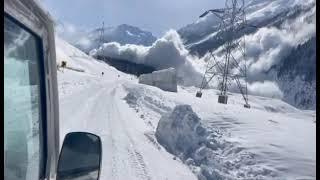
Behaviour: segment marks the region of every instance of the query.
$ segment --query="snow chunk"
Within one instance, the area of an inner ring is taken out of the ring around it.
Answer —
[[[139,77],[139,83],[149,85],[155,86],[165,91],[176,92],[177,92],[177,76],[176,71],[174,68],[171,68],[162,70],[158,71],[155,71],[150,74],[144,74]]]
[[[197,149],[204,140],[207,133],[200,123],[200,118],[193,111],[190,105],[177,105],[171,113],[166,115],[163,115],[158,124],[156,131],[156,137],[159,143],[165,147],[169,152],[178,156],[181,154],[188,156]]]

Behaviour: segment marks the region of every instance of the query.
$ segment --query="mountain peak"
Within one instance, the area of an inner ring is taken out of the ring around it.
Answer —
[[[93,49],[98,47],[103,43],[116,42],[122,45],[125,44],[133,44],[147,46],[153,45],[151,44],[156,41],[156,37],[153,36],[152,33],[141,29],[138,27],[126,24],[120,24],[119,26],[113,27],[109,26],[105,27],[103,33],[104,33],[103,38],[103,42],[101,42],[101,35],[102,29],[101,27],[97,28],[96,28],[85,35],[88,40],[90,41],[90,45],[82,45],[81,43],[75,44],[77,47],[83,51],[88,52]]]

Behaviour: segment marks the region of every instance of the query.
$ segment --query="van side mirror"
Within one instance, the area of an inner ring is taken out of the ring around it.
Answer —
[[[58,163],[57,174],[57,180],[78,180],[82,179],[91,180],[98,180],[100,174],[101,158],[102,154],[101,149],[102,149],[100,137],[96,135],[90,133],[82,132],[74,132],[67,134],[64,140],[63,144]]]

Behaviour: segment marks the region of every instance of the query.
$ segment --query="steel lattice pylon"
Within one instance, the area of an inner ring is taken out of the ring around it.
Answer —
[[[225,4],[225,8],[221,9],[217,9],[209,10],[204,13],[200,17],[206,16],[210,12],[214,14],[221,20],[218,31],[222,37],[226,39],[226,43],[224,44],[221,52],[223,56],[222,60],[217,60],[214,53],[211,52],[206,68],[200,88],[196,95],[198,97],[202,97],[202,90],[207,87],[209,83],[214,77],[218,78],[219,82],[219,86],[220,94],[218,100],[219,103],[227,104],[227,95],[228,87],[230,87],[232,82],[235,82],[237,87],[242,95],[245,102],[244,107],[251,108],[248,102],[247,83],[247,74],[245,44],[245,35],[238,39],[235,34],[237,33],[247,26],[245,11],[245,4],[244,0],[226,0]],[[233,50],[239,50],[240,55],[235,56]],[[242,64],[239,63],[241,59]]]
[[[104,42],[104,30],[105,32],[104,22],[102,22],[102,28],[100,30],[100,37],[99,39],[101,46]]]

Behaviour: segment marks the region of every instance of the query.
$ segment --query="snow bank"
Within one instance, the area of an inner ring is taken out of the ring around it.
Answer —
[[[278,174],[270,167],[262,165],[255,159],[256,155],[246,150],[245,148],[226,140],[218,130],[209,129],[202,125],[201,120],[193,110],[190,105],[177,105],[170,114],[164,114],[159,121],[155,135],[159,143],[169,152],[179,157],[183,162],[187,164],[198,177],[198,179],[204,180],[215,179],[233,179],[236,177],[240,179],[262,179],[273,178]]]
[[[158,70],[160,71],[155,71],[149,74],[142,74],[139,78],[139,83],[143,84],[150,85],[157,87],[163,90],[173,92],[177,92],[177,79],[176,72],[174,68],[168,68],[170,69]]]
[[[203,180],[216,179],[223,179],[223,176],[217,172],[213,172],[212,168],[219,168],[212,166],[207,166],[208,159],[213,157],[214,152],[205,144],[208,142],[207,139],[209,134],[200,122],[200,119],[197,115],[192,109],[190,105],[177,105],[171,113],[162,116],[158,124],[155,135],[159,143],[164,146],[167,151],[177,156],[188,165],[190,166],[199,179]],[[216,149],[216,144],[212,145],[211,148]],[[196,165],[199,168],[195,168]],[[207,144],[210,146],[211,144]]]
[[[131,44],[121,45],[115,42],[107,43],[103,44],[100,48],[92,50],[90,53],[91,56],[105,56],[120,59],[124,59],[134,63],[147,65],[153,67],[158,70],[166,69],[172,67],[177,70],[177,75],[180,80],[181,84],[188,86],[197,86],[201,83],[202,77],[201,70],[198,70],[196,63],[197,58],[190,55],[187,49],[185,48],[181,39],[177,32],[173,30],[169,30],[164,36],[153,43],[153,45],[148,47],[139,45],[135,45]]]

